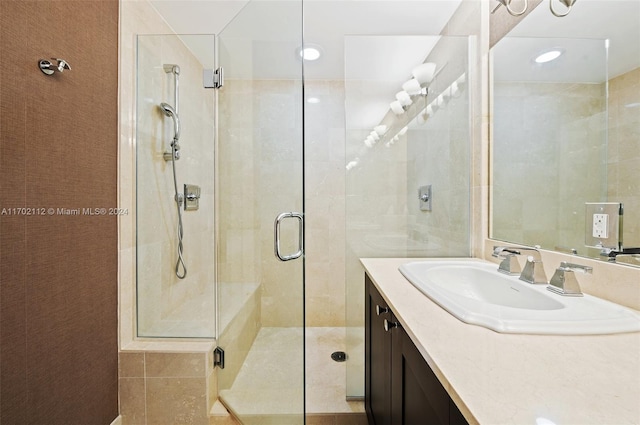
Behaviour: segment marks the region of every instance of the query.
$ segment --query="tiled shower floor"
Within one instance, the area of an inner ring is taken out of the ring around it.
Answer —
[[[229,409],[233,411],[245,425],[260,424],[299,424],[302,405],[302,328],[261,328],[247,357],[230,390],[221,391],[220,396]],[[333,361],[330,356],[332,352],[345,350],[345,328],[319,327],[306,329],[306,405],[308,425],[367,424],[363,402],[347,402],[345,389],[346,381],[346,364]]]

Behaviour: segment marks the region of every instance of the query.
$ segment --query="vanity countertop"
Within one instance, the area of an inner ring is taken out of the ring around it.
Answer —
[[[361,259],[366,271],[402,325],[470,424],[530,424],[534,425],[587,424],[640,424],[640,332],[614,335],[576,336],[502,334],[482,327],[463,323],[433,302],[406,280],[397,269],[402,264],[423,259],[392,258],[388,259]]]

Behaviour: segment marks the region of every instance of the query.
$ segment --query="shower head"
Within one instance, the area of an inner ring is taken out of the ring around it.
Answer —
[[[164,114],[172,118],[174,123],[174,140],[177,141],[180,135],[180,121],[177,113],[173,107],[166,103],[160,103],[160,107]]]

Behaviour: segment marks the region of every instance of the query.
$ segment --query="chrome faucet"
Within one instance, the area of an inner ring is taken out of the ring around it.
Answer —
[[[506,274],[513,275],[520,274],[520,280],[534,284],[547,284],[548,282],[544,270],[541,257],[539,250],[539,246],[534,247],[512,246],[494,246],[494,250],[492,256],[497,257],[505,257],[499,266],[498,271]],[[523,255],[523,252],[530,252],[524,268],[520,272],[520,267],[515,255]]]
[[[499,272],[510,275],[516,275],[521,273],[521,269],[516,257],[516,255],[521,255],[520,247],[494,246],[492,256],[498,258],[503,258],[498,268]]]
[[[575,275],[574,270],[580,270],[584,273],[592,273],[592,267],[585,266],[566,262],[561,262],[560,267],[556,269],[547,289],[558,294],[565,296],[583,296],[579,284]]]

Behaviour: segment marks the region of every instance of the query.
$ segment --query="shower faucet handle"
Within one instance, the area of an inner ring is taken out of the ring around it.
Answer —
[[[198,185],[184,184],[184,194],[185,200],[184,207],[185,211],[199,210],[199,201],[201,194],[201,189]]]

